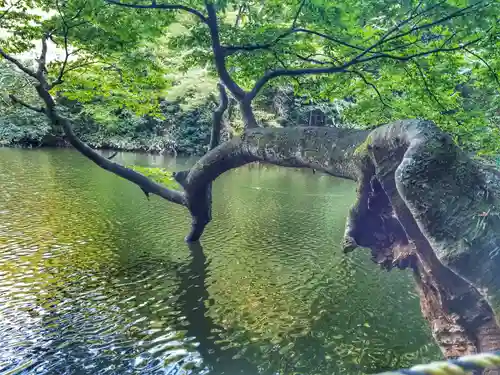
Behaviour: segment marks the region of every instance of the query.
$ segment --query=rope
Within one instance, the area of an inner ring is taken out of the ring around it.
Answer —
[[[500,368],[500,351],[497,352],[476,354],[464,356],[454,360],[434,362],[427,364],[418,365],[414,366],[409,369],[404,369],[395,371],[385,372],[378,375],[460,375],[468,374],[474,371]]]

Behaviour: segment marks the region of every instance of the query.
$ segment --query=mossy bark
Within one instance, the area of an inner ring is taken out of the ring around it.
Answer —
[[[370,249],[373,260],[385,269],[410,269],[415,277],[423,314],[429,320],[433,334],[446,357],[500,349],[500,329],[495,318],[500,312],[500,274],[498,270],[500,243],[500,220],[497,213],[500,184],[500,173],[469,158],[454,143],[431,122],[418,120],[405,120],[382,126],[370,132],[350,129],[320,128],[252,129],[212,150],[181,176],[189,206],[202,223],[188,240],[197,240],[210,219],[210,199],[203,189],[225,171],[256,161],[291,167],[312,168],[330,175],[355,180],[358,184],[358,197],[347,219],[344,243],[346,252],[362,247]]]

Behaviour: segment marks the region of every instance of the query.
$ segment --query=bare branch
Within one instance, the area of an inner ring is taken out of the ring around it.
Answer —
[[[488,62],[478,54],[474,52],[467,48],[464,48],[465,51],[478,59],[487,67],[491,74],[494,78],[500,88],[500,80],[498,75],[496,72]]]
[[[117,156],[118,152],[119,151],[116,151],[108,157],[107,158],[108,160],[112,160],[113,158]]]
[[[301,0],[301,2],[297,11],[294,17],[292,24],[291,29],[294,29],[296,27],[298,19],[303,8],[305,4],[306,0]]]
[[[380,92],[374,83],[368,81],[366,77],[360,72],[355,70],[348,70],[349,73],[356,75],[362,79],[365,84],[373,88],[379,98],[380,102],[382,103],[384,107],[391,108],[384,100]]]
[[[36,73],[32,70],[23,65],[21,62],[10,55],[0,48],[0,56],[1,56],[5,59],[10,62],[17,67],[26,74],[36,79],[37,79],[37,77]]]
[[[41,107],[36,107],[25,102],[15,96],[11,94],[9,97],[11,100],[13,104],[17,104],[29,109],[35,112],[45,114],[45,108]]]
[[[157,4],[155,0],[149,5],[142,5],[136,4],[124,3],[114,0],[105,0],[108,4],[112,4],[124,7],[139,9],[158,9],[175,10],[179,10],[187,12],[192,14],[199,18],[203,23],[208,23],[207,17],[197,10],[184,5],[178,4]]]

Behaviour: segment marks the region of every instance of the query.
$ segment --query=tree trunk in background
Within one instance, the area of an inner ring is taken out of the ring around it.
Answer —
[[[383,126],[372,131],[318,127],[304,128],[252,129],[209,152],[179,178],[193,207],[197,207],[201,225],[193,230],[192,240],[198,240],[208,220],[203,212],[209,205],[202,189],[226,171],[256,161],[288,167],[314,168],[327,174],[358,181],[358,197],[347,219],[344,246],[346,253],[357,247],[370,248],[373,261],[385,269],[411,269],[415,277],[423,314],[429,322],[433,336],[447,358],[473,353],[500,349],[500,329],[495,318],[500,311],[500,257],[500,222],[497,208],[500,195],[500,174],[491,168],[470,159],[444,134],[431,122],[416,120],[406,120]]]

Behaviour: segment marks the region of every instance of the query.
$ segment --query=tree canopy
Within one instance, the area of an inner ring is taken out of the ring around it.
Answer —
[[[178,4],[147,2],[124,3],[113,0],[28,0],[4,2],[0,25],[5,32],[0,44],[4,56],[33,51],[40,55],[40,40],[46,38],[48,43],[47,74],[51,94],[81,103],[83,111],[101,122],[109,123],[125,110],[141,115],[161,117],[160,101],[182,83],[182,73],[201,68],[208,85],[198,82],[192,85],[202,98],[217,92],[213,79],[221,79],[231,95],[238,99],[253,100],[265,86],[293,86],[294,94],[309,102],[341,100],[347,103],[342,113],[344,122],[361,126],[372,126],[401,118],[416,117],[434,120],[461,144],[474,151],[494,152],[499,139],[497,117],[499,79],[497,1],[353,1],[338,3],[315,0],[257,2],[249,1],[183,1]]]

